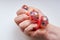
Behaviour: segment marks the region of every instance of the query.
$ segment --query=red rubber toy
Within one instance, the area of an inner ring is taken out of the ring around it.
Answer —
[[[47,16],[43,16],[34,10],[33,10],[29,13],[30,12],[25,13],[29,16],[30,16],[30,21],[31,19],[32,23],[37,23],[39,25],[35,28],[34,29],[34,30],[41,29],[45,28],[46,27],[48,23],[48,19]],[[22,8],[26,10],[28,10],[28,8],[25,4]]]

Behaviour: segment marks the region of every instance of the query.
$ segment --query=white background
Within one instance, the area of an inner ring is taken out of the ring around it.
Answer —
[[[20,7],[24,4],[28,4],[27,5],[35,7],[39,9],[47,16],[48,16],[49,20],[50,23],[57,26],[57,27],[60,26],[60,1],[58,0],[0,0],[0,40],[32,40],[30,38],[23,34],[15,23],[14,20],[15,15],[16,17],[16,11],[20,8],[22,8]]]

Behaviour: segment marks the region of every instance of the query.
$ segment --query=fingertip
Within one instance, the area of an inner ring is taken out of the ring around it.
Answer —
[[[32,34],[29,32],[34,32],[33,29],[33,28],[37,27],[37,24],[31,24],[23,30],[25,31],[23,32],[30,34],[28,33]]]
[[[36,30],[35,34],[43,35],[46,34],[46,30],[42,29],[37,29],[39,30]]]
[[[39,30],[37,30],[32,34],[30,35],[33,37],[38,37],[36,38],[43,36],[47,35],[46,34],[46,32],[44,31],[42,31],[38,29]]]
[[[35,31],[32,31],[35,26],[36,28],[37,24],[30,24],[29,26],[24,29],[24,33],[31,37],[35,37],[33,35]]]

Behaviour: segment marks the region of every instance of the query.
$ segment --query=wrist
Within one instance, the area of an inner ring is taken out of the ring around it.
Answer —
[[[47,31],[47,36],[49,39],[50,40],[54,39],[55,40],[60,40],[60,28],[57,27],[51,24],[48,24],[46,29]]]

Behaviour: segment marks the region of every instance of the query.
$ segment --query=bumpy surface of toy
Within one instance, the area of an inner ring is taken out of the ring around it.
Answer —
[[[40,29],[38,28],[42,29],[46,27],[48,23],[48,19],[47,16],[43,16],[39,14],[41,13],[39,13],[33,9],[31,12],[29,12],[25,13],[29,16],[31,21],[33,22],[31,23],[37,23],[38,26],[35,28],[33,29],[35,30]],[[25,4],[23,7],[23,9],[28,10],[28,8]]]

